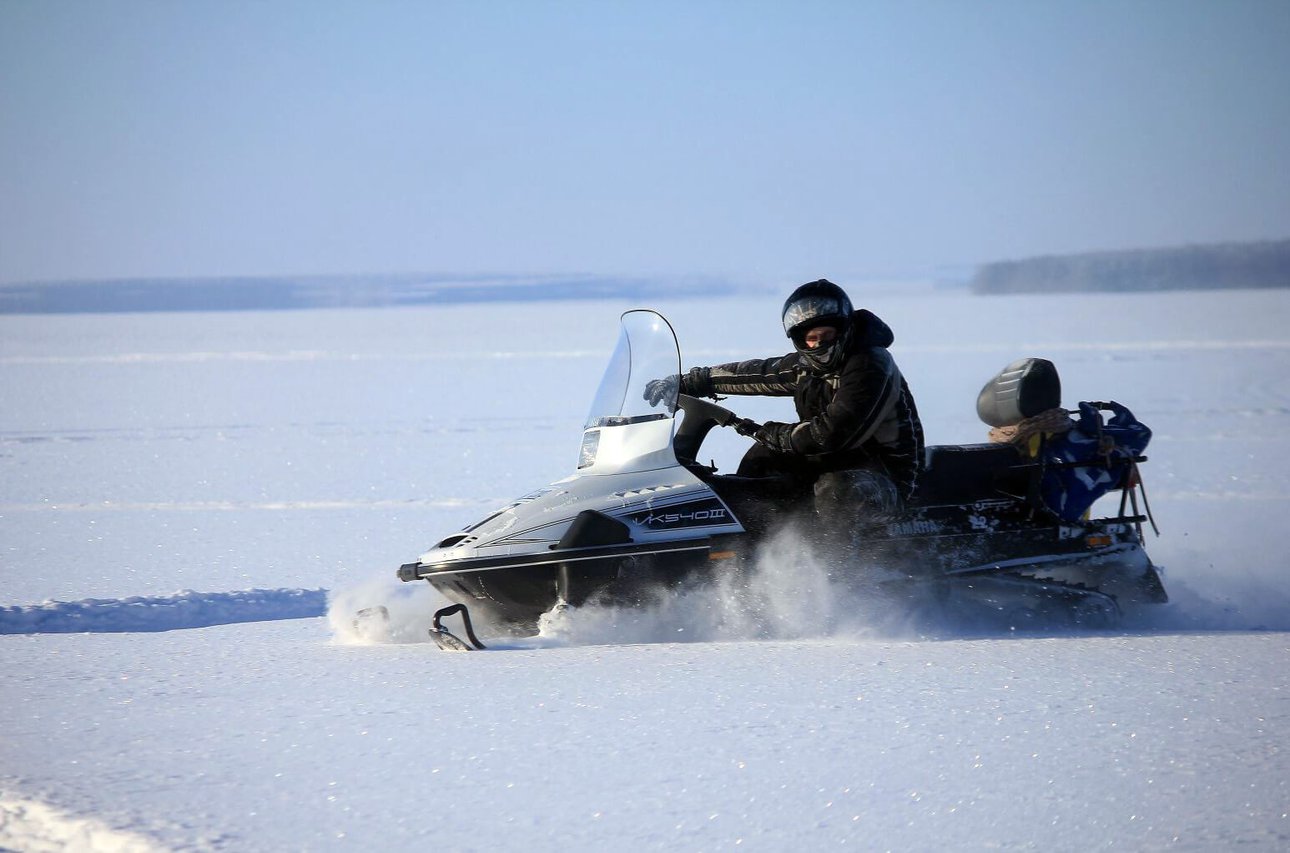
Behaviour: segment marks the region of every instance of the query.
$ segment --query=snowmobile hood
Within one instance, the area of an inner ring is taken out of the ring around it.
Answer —
[[[589,511],[601,517],[602,523],[621,526],[622,538],[606,545],[639,546],[647,551],[657,544],[744,531],[741,525],[726,505],[687,469],[677,466],[652,472],[570,477],[524,496],[442,541],[420,556],[421,564],[451,571],[455,564],[476,569],[489,568],[488,559],[514,564],[522,557],[532,563],[557,563],[565,559],[569,532],[580,515]]]
[[[516,500],[456,534],[449,536],[421,555],[421,564],[443,571],[488,569],[497,566],[531,565],[566,562],[571,547],[632,547],[654,553],[664,543],[743,531],[735,516],[713,491],[679,460],[673,443],[678,412],[676,390],[661,397],[648,392],[651,379],[680,373],[680,355],[674,332],[662,316],[651,310],[632,310],[622,315],[619,343],[602,378],[585,425],[573,475]],[[589,541],[574,525],[589,515],[606,541]]]

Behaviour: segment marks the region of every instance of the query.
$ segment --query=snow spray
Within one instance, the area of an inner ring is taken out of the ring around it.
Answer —
[[[354,645],[431,642],[429,631],[434,613],[449,602],[428,584],[406,584],[383,578],[374,578],[350,588],[332,591],[329,597],[327,614],[334,642]]]
[[[590,601],[584,606],[545,614],[539,624],[539,636],[551,645],[816,639],[904,634],[907,620],[886,615],[895,612],[877,592],[877,585],[856,577],[838,560],[816,549],[806,535],[792,527],[786,527],[763,543],[751,560],[737,571],[676,587],[655,589],[650,600],[630,606]]]

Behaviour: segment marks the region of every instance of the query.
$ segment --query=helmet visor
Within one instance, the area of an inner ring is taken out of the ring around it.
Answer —
[[[844,318],[844,311],[841,303],[838,299],[828,296],[809,296],[795,301],[788,306],[783,315],[783,322],[785,333],[791,337],[796,328],[810,322],[824,318]]]

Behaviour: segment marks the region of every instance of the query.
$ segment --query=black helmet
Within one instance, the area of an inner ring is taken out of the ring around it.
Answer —
[[[799,286],[785,301],[782,312],[782,320],[786,335],[792,340],[797,351],[818,368],[825,369],[835,366],[850,337],[853,308],[849,296],[838,286],[824,278]],[[834,326],[839,334],[833,343],[814,348],[806,347],[805,336],[810,329],[822,325]]]

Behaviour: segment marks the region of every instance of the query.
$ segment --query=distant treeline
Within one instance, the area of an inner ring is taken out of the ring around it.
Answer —
[[[971,281],[972,292],[987,294],[1034,292],[1106,292],[1290,287],[1290,239],[1286,240],[1200,245],[1169,248],[1098,252],[1063,256],[1049,256],[985,264],[978,269]]]
[[[403,275],[399,276],[367,276],[151,279],[132,279],[46,282],[0,285],[0,313],[105,313],[173,311],[215,311],[376,307],[498,301],[534,301],[601,298],[651,299],[723,295],[734,289],[726,280],[701,277],[639,278],[605,276]]]

